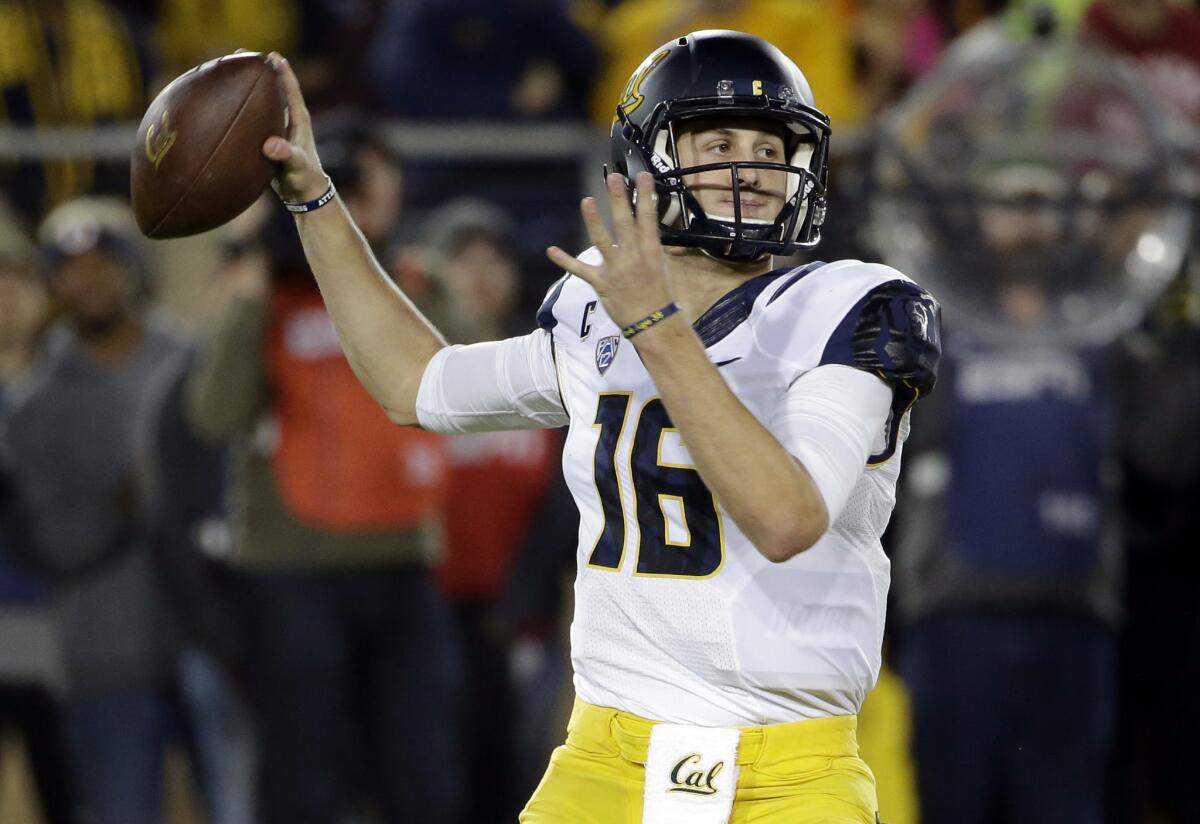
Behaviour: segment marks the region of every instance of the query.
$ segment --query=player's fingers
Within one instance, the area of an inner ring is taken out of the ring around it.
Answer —
[[[267,61],[278,74],[283,84],[288,108],[290,123],[289,136],[294,139],[310,126],[310,120],[299,83],[287,60],[277,52],[271,52]]]
[[[637,175],[636,181],[637,197],[637,211],[636,218],[638,229],[639,239],[644,250],[651,251],[660,247],[658,211],[656,200],[656,188],[654,178],[651,173],[644,171]]]
[[[293,150],[291,144],[285,139],[278,137],[272,137],[265,140],[262,151],[265,157],[275,162],[285,163],[293,157]]]
[[[608,255],[614,245],[613,239],[600,214],[597,202],[594,198],[588,197],[581,201],[581,212],[590,240],[600,251],[602,255]]]
[[[632,246],[636,236],[634,220],[629,199],[627,178],[619,174],[614,173],[607,176],[607,184],[615,231],[618,245]]]
[[[546,251],[547,256],[554,264],[567,271],[580,277],[590,284],[596,286],[600,273],[600,268],[583,262],[556,246],[549,246]]]
[[[263,155],[278,164],[278,171],[272,182],[278,194],[287,202],[303,202],[317,198],[328,188],[328,180],[313,156],[301,146],[289,143],[281,138],[275,137],[264,142]]]

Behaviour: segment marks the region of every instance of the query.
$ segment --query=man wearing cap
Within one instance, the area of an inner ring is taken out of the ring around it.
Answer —
[[[61,711],[57,695],[61,677],[61,657],[47,588],[20,560],[27,543],[24,520],[14,503],[14,495],[4,454],[0,451],[0,736],[18,731],[25,744],[39,807],[47,824],[71,824],[71,797],[61,730]],[[10,392],[28,378],[41,362],[42,327],[49,306],[34,247],[7,218],[0,202],[0,431],[4,427]]]
[[[140,259],[129,227],[118,208],[91,200],[61,205],[47,219],[38,235],[47,264],[50,294],[62,313],[45,363],[14,400],[5,439],[30,534],[30,558],[52,584],[52,598],[63,638],[66,675],[66,727],[70,759],[84,821],[154,824],[159,821],[163,746],[168,732],[170,660],[160,591],[152,573],[149,547],[135,528],[134,458],[139,411],[152,375],[180,352],[180,344],[146,317]]]

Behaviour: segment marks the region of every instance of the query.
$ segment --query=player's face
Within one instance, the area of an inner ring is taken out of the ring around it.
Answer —
[[[736,161],[787,163],[782,126],[768,121],[736,120],[700,120],[687,123],[676,137],[679,167]],[[739,174],[741,216],[744,221],[771,222],[776,219],[786,200],[787,174],[781,171],[741,167]],[[682,177],[708,216],[733,221],[735,213],[732,179],[728,170],[720,169]]]

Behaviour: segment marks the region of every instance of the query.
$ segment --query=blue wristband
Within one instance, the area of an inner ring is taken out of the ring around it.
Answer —
[[[283,200],[283,204],[288,211],[294,213],[305,213],[317,210],[332,201],[337,194],[334,185],[330,179],[326,192],[316,199],[300,203],[290,203]]]

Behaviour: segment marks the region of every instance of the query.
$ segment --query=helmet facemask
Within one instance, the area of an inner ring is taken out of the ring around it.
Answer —
[[[829,126],[821,114],[782,112],[761,97],[751,106],[722,106],[717,112],[705,105],[697,112],[672,113],[670,104],[661,105],[647,118],[645,132],[619,110],[620,126],[644,166],[655,175],[661,238],[664,245],[696,247],[710,255],[730,262],[753,262],[770,255],[791,255],[816,245],[820,239],[819,228],[825,217],[825,172]],[[689,122],[701,118],[736,127],[739,120],[779,123],[783,130],[785,161],[727,161],[679,166],[679,138]],[[782,176],[782,187],[776,187],[783,206],[770,218],[744,215],[742,195],[759,189],[746,185],[742,171],[754,170],[761,176]],[[701,205],[694,176],[721,170],[728,174],[732,213],[714,213]]]

